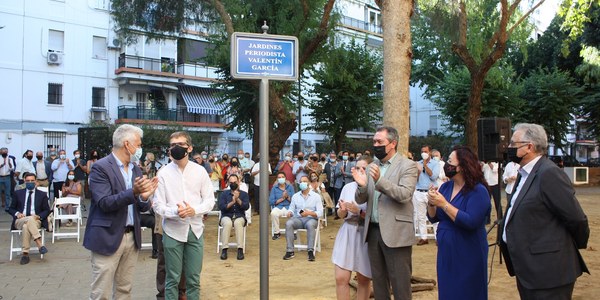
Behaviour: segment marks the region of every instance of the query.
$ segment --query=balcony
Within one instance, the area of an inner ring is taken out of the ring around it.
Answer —
[[[195,63],[191,62],[183,63],[179,63],[174,59],[160,59],[129,55],[122,53],[119,57],[117,74],[128,72],[152,75],[156,75],[180,78],[199,77],[213,79],[218,79],[217,68],[210,67],[202,63]]]
[[[356,29],[362,30],[380,35],[384,34],[383,33],[382,27],[378,25],[372,23],[368,23],[360,20],[345,16],[342,16],[341,20],[340,18],[340,23],[345,26],[348,27]]]
[[[177,123],[184,126],[203,127],[215,127],[224,128],[223,116],[219,115],[212,115],[191,113],[187,111],[187,107],[183,106],[179,106],[176,108],[167,109],[147,108],[141,108],[134,106],[118,106],[118,123],[146,123],[166,125],[173,123]]]

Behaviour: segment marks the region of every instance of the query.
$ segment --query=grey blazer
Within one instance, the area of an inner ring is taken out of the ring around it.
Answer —
[[[373,207],[373,200],[375,189],[381,192],[378,202],[378,211],[380,231],[383,240],[386,246],[393,248],[400,247],[413,246],[415,239],[415,234],[413,220],[413,207],[412,196],[414,192],[418,177],[418,171],[416,162],[410,160],[397,153],[390,162],[391,164],[388,168],[384,176],[375,183],[372,177],[368,176],[368,186],[357,188],[356,197],[357,204],[368,202],[363,238],[366,243],[371,214]]]
[[[507,243],[501,241],[500,246],[510,276],[517,276],[522,285],[529,289],[545,289],[557,287],[575,282],[576,278],[584,272],[589,272],[578,249],[586,248],[590,232],[587,218],[575,196],[575,192],[567,175],[552,162],[545,157],[541,157],[528,176],[519,193],[507,222],[500,222],[501,232],[505,227]]]

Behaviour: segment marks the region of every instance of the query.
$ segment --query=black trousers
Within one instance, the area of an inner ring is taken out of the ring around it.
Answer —
[[[523,286],[517,278],[517,286],[520,296],[521,300],[568,300],[572,299],[572,295],[574,287],[575,282],[565,285],[557,287],[546,289],[528,289]]]

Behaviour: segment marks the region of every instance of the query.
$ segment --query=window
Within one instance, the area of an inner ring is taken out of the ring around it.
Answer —
[[[49,30],[49,32],[48,47],[49,51],[59,52],[63,52],[64,50],[64,33],[63,31],[53,30]]]
[[[107,41],[105,37],[103,37],[93,36],[93,50],[92,57],[94,58],[101,59],[105,59],[107,56]]]
[[[92,90],[92,107],[97,107],[101,108],[105,107],[105,88],[93,87]]]
[[[62,84],[53,83],[49,83],[48,86],[48,104],[51,104],[62,105]]]
[[[66,132],[54,131],[44,131],[44,144],[48,146],[46,146],[45,157],[48,157],[51,148],[54,148],[58,154],[58,151],[65,148],[66,144]]]

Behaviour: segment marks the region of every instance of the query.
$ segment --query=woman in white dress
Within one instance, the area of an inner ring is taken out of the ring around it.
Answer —
[[[349,282],[353,271],[357,273],[358,286],[356,299],[369,299],[370,293],[371,271],[367,249],[367,245],[362,239],[364,228],[364,217],[366,210],[366,203],[358,205],[355,200],[357,184],[353,182],[345,185],[341,192],[340,198],[338,202],[337,213],[340,218],[344,219],[344,222],[340,228],[336,237],[332,253],[332,261],[335,266],[336,292],[337,299],[350,299],[350,291]],[[366,168],[372,159],[363,155],[357,163],[356,168]]]

